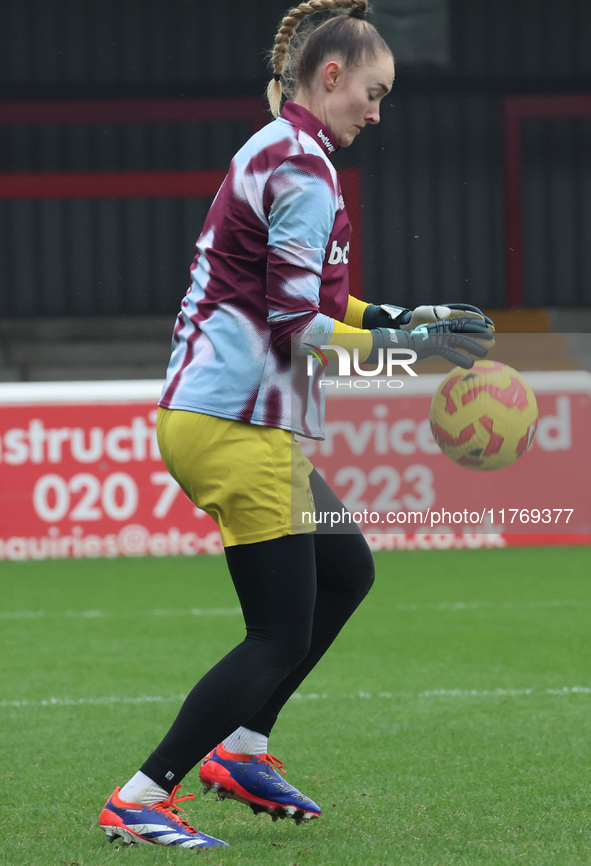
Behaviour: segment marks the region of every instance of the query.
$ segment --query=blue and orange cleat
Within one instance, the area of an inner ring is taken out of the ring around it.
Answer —
[[[118,838],[125,844],[139,843],[182,847],[188,849],[199,849],[220,846],[227,846],[227,843],[198,831],[179,817],[176,813],[185,811],[177,807],[178,803],[196,797],[192,794],[174,798],[181,784],[174,788],[168,800],[150,806],[122,801],[119,796],[120,789],[118,786],[105,805],[99,818],[99,824],[105,831],[110,843]]]
[[[277,770],[285,774],[283,762],[269,755],[254,756],[228,752],[219,744],[205,759],[199,770],[199,775],[205,793],[211,790],[221,800],[228,798],[248,804],[255,813],[268,812],[275,821],[279,818],[293,818],[298,825],[321,816],[320,807],[294,787],[282,779]]]

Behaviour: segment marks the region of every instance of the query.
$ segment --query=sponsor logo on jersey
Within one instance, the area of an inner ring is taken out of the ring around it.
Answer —
[[[333,242],[328,259],[328,264],[333,265],[342,264],[348,264],[349,261],[348,256],[350,244],[348,241],[343,249],[338,244],[336,240],[333,240]]]
[[[318,131],[317,135],[320,139],[324,145],[327,151],[332,154],[336,149],[330,140],[329,136],[325,133],[322,128]]]

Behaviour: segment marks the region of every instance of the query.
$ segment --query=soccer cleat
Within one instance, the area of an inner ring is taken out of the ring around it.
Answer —
[[[256,756],[228,752],[219,744],[206,758],[200,768],[199,773],[204,793],[211,791],[217,794],[219,800],[232,799],[248,804],[254,813],[267,812],[271,815],[273,820],[286,817],[293,818],[297,825],[321,816],[321,810],[319,806],[281,778],[277,770],[285,774],[283,762],[267,754]]]
[[[184,795],[175,799],[175,794],[182,785],[178,784],[170,795],[169,799],[150,806],[122,801],[119,796],[120,789],[118,786],[105,805],[99,818],[99,824],[105,831],[110,843],[119,837],[125,845],[136,843],[177,846],[189,849],[199,849],[227,845],[227,843],[200,832],[186,823],[175,813],[185,811],[178,807],[178,803],[185,800],[194,799],[195,795]]]

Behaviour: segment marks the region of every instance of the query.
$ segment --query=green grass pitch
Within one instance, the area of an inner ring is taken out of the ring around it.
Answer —
[[[133,774],[167,729],[184,695],[204,671],[244,636],[242,622],[222,557],[5,563],[0,565],[0,862],[9,866],[87,866],[185,863],[195,855],[210,864],[381,866],[425,864],[531,864],[591,864],[591,753],[591,552],[588,547],[504,550],[384,553],[376,555],[377,579],[373,591],[327,655],[284,710],[271,739],[270,750],[285,762],[289,780],[323,806],[323,818],[305,827],[253,816],[247,807],[202,796],[195,769],[186,779],[182,792],[195,792],[196,800],[185,804],[188,822],[230,843],[231,848],[197,854],[177,849],[109,845],[97,824],[99,811],[112,789]]]

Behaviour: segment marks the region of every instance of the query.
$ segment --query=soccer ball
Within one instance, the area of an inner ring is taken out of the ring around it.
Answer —
[[[511,367],[496,361],[479,361],[470,369],[454,368],[441,383],[432,399],[429,417],[432,433],[444,454],[458,464],[475,470],[492,470],[510,465],[522,456],[532,444],[538,424],[538,410],[535,395],[520,373]]]

